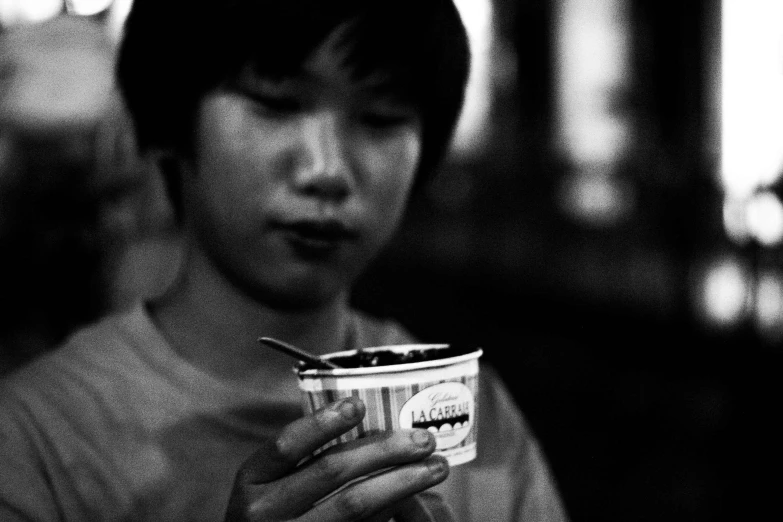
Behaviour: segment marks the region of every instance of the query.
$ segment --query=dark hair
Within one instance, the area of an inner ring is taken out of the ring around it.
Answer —
[[[195,114],[202,96],[238,74],[247,64],[263,75],[285,75],[295,73],[314,50],[338,27],[348,25],[344,40],[349,52],[348,63],[359,76],[380,72],[388,77],[392,92],[413,103],[421,115],[423,124],[422,155],[416,182],[417,187],[431,176],[447,151],[461,109],[469,68],[469,50],[467,34],[452,0],[226,0],[219,2],[200,0],[136,0],[127,21],[118,64],[119,82],[136,126],[140,147],[174,150],[178,154],[192,153]]]

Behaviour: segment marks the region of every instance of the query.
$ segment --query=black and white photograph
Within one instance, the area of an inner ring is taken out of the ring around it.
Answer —
[[[720,522],[775,519],[783,465],[778,415],[783,400],[783,0],[0,0],[0,522]]]

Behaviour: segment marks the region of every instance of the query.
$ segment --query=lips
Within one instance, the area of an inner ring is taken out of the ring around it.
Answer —
[[[290,244],[302,253],[315,255],[327,253],[346,243],[356,241],[359,236],[358,231],[337,220],[301,220],[287,223],[277,223],[276,228],[280,229]]]

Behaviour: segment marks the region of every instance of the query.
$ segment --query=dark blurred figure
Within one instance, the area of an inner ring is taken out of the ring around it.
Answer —
[[[115,276],[130,240],[165,224],[167,211],[159,195],[159,183],[152,168],[137,156],[133,132],[114,81],[114,47],[99,24],[83,18],[63,17],[42,24],[1,29],[0,36],[0,293],[0,375],[56,345],[75,327],[98,317],[112,307],[117,299]]]

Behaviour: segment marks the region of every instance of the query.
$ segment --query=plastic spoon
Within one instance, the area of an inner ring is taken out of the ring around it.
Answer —
[[[339,369],[341,367],[332,362],[298,348],[282,341],[267,337],[260,337],[258,340],[259,342],[309,364],[317,368],[324,369]]]

